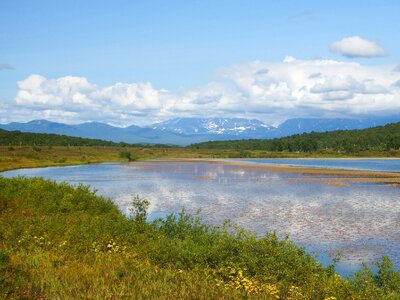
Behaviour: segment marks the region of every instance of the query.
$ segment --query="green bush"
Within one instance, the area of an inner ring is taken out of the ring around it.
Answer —
[[[148,215],[147,211],[150,205],[149,201],[145,199],[141,199],[138,194],[137,197],[136,195],[132,200],[130,204],[131,204],[131,208],[129,209],[130,213],[130,216],[133,221],[137,223],[145,223]]]
[[[120,157],[124,159],[126,159],[130,162],[132,161],[136,161],[137,159],[137,157],[130,152],[126,151],[121,151],[120,153]]]

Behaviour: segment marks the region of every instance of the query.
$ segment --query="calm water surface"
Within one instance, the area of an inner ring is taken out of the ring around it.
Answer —
[[[250,163],[263,164],[272,164],[279,165],[298,166],[304,167],[323,168],[343,169],[352,170],[382,171],[389,172],[400,172],[400,159],[309,159],[304,159],[239,159],[234,161],[241,161]]]
[[[168,162],[156,161],[126,164],[105,164],[78,166],[14,170],[2,173],[4,177],[25,176],[39,176],[59,181],[66,181],[73,184],[82,183],[90,185],[101,194],[112,198],[124,212],[128,212],[128,206],[132,197],[137,194],[150,200],[152,216],[161,216],[167,212],[178,212],[184,207],[189,213],[195,213],[199,208],[205,221],[212,224],[220,224],[226,219],[230,219],[234,222],[261,235],[268,231],[276,231],[282,238],[287,234],[298,244],[306,247],[309,252],[318,254],[318,259],[326,265],[339,251],[343,251],[343,257],[337,268],[342,275],[358,269],[362,261],[369,263],[380,259],[382,255],[389,255],[398,267],[400,263],[400,187],[369,184],[357,184],[346,186],[331,186],[299,179],[312,175],[281,173],[268,170],[260,170],[241,165],[220,164],[204,162]],[[369,165],[380,165],[379,169],[392,168],[390,160],[375,160]],[[352,166],[361,163],[358,159]],[[275,160],[278,164],[283,164],[281,160]],[[343,163],[348,165],[351,160],[347,160]],[[265,163],[260,159],[255,163]]]

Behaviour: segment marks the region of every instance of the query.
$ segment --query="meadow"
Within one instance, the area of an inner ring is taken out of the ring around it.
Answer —
[[[106,162],[118,162],[155,159],[206,158],[302,158],[306,157],[319,158],[339,158],[362,157],[400,157],[400,151],[393,150],[387,151],[366,151],[354,153],[348,153],[329,151],[297,152],[282,152],[258,150],[224,149],[198,149],[182,147],[126,146],[16,146],[3,146],[0,146],[0,171],[3,171],[18,168],[24,168],[86,164]]]
[[[240,151],[212,150],[207,149],[195,151],[187,148],[151,147],[131,147],[127,146],[123,147],[109,146],[0,146],[0,171],[18,168],[43,167],[46,166],[58,166],[86,164],[105,162],[121,162],[151,159],[186,158],[199,158],[228,157],[234,155]]]

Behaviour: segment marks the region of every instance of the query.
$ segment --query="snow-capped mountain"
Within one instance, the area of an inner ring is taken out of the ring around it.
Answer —
[[[262,135],[275,128],[255,119],[233,118],[177,118],[169,120],[149,126],[154,129],[164,131],[187,135],[201,135],[205,134],[216,135],[229,135],[238,136],[249,135],[254,136],[258,134]]]
[[[0,129],[39,133],[50,133],[89,138],[108,140],[116,142],[185,145],[213,140],[265,139],[280,137],[314,131],[319,132],[352,129],[362,129],[396,122],[400,122],[400,116],[391,116],[387,117],[373,117],[358,119],[323,119],[313,118],[289,119],[276,128],[254,119],[232,118],[178,118],[144,127],[134,125],[123,128],[113,126],[97,122],[89,122],[81,124],[71,125],[41,120],[36,120],[25,123],[18,123],[0,124]]]

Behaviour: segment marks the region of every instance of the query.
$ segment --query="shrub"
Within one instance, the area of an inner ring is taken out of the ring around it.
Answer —
[[[147,211],[150,205],[149,201],[145,199],[141,199],[137,194],[132,200],[130,204],[131,204],[131,208],[129,209],[130,213],[130,217],[134,222],[141,223],[145,223],[148,215]]]
[[[136,161],[137,159],[138,158],[133,155],[131,154],[133,153],[126,151],[121,151],[120,153],[120,157],[124,159],[126,159],[130,162],[132,161]]]

